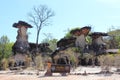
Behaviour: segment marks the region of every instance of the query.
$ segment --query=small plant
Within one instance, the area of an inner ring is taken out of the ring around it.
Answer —
[[[114,64],[117,69],[117,71],[120,71],[120,54],[116,54],[114,57],[115,61]]]
[[[9,67],[14,67],[15,61],[11,56],[8,60],[9,60]]]
[[[73,68],[75,69],[78,65],[79,61],[78,58],[80,55],[81,54],[77,53],[75,48],[69,48],[63,52],[69,56],[69,59]]]
[[[26,55],[25,56],[25,61],[26,67],[30,67],[30,63],[32,60],[30,56]]]
[[[114,64],[114,57],[112,55],[108,54],[106,55],[101,55],[99,58],[100,65],[102,70],[102,72],[110,72],[111,66],[115,65]]]
[[[41,55],[40,54],[36,56],[35,61],[36,65],[36,69],[41,70],[45,69],[44,68],[43,60]]]
[[[3,70],[7,70],[8,68],[8,60],[5,58],[3,58],[1,62],[2,66],[1,64]]]

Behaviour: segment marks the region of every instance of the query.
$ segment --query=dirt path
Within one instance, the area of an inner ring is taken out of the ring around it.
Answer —
[[[0,80],[120,80],[120,75],[114,74],[112,75],[105,76],[103,75],[89,75],[85,76],[81,75],[70,75],[66,76],[54,75],[50,77],[41,76],[33,75],[0,75]]]

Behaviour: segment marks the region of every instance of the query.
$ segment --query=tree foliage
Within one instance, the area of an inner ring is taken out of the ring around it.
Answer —
[[[57,44],[57,39],[53,39],[48,42],[50,44],[50,48],[53,52],[57,47],[56,42]]]
[[[10,41],[7,36],[2,36],[0,39],[0,59],[4,58],[8,58],[11,54],[12,53],[12,49],[13,43],[10,43]]]
[[[7,36],[2,36],[0,39],[0,67],[3,67],[1,68],[5,70],[8,66],[8,59],[12,53],[12,49],[13,43],[10,43],[10,41]]]
[[[73,30],[78,29],[79,29],[77,26],[76,28],[70,29],[67,30],[67,32],[64,37],[68,38],[73,36],[69,33]]]
[[[49,43],[49,48],[53,51],[57,48],[57,44],[56,46],[58,40],[54,38],[53,38],[52,34],[48,33],[44,33],[45,39],[43,39],[42,43]]]
[[[120,29],[114,29],[116,30],[112,30],[107,33],[111,36],[108,37],[110,48],[120,48]]]

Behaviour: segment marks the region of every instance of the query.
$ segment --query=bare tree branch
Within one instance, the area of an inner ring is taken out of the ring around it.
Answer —
[[[28,16],[31,18],[30,21],[31,22],[37,27],[37,32],[36,45],[37,43],[36,47],[38,48],[38,43],[40,31],[42,28],[42,27],[47,26],[48,26],[50,22],[49,23],[50,17],[51,19],[54,15],[54,12],[45,5],[41,5],[37,7],[34,7],[33,9],[33,13],[30,13]]]

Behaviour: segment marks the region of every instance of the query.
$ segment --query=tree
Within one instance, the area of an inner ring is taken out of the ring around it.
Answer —
[[[108,36],[109,47],[112,48],[119,48],[120,46],[120,29],[116,29],[112,28],[114,29],[109,29],[108,33],[110,36],[109,38]]]
[[[1,68],[6,69],[8,66],[8,60],[7,60],[10,56],[12,53],[12,49],[13,43],[10,43],[10,42],[7,36],[2,36],[0,39],[0,67],[3,67]]]
[[[50,23],[50,19],[54,16],[54,12],[45,5],[41,5],[37,7],[34,7],[33,9],[33,13],[29,13],[29,15],[28,15],[30,18],[30,22],[34,23],[32,24],[35,25],[37,29],[37,33],[36,44],[36,50],[38,50],[38,47],[39,35],[42,28],[49,25]]]
[[[51,33],[44,33],[42,34],[46,37],[42,40],[42,43],[48,43],[51,39],[52,41],[53,37]]]
[[[11,55],[12,51],[12,47],[13,43],[10,43],[10,42],[7,36],[2,36],[0,39],[0,59],[3,58],[7,58]]]
[[[9,43],[9,41],[8,37],[3,35],[0,39],[0,44],[4,44],[2,45]]]
[[[50,46],[48,47],[53,51],[57,48],[57,44],[56,46],[58,40],[54,38],[53,37],[51,33],[44,33],[45,39],[44,38],[42,42],[45,43],[49,43]]]
[[[49,47],[53,52],[57,47],[56,43],[57,45],[57,39],[53,39],[49,41],[50,46]]]

